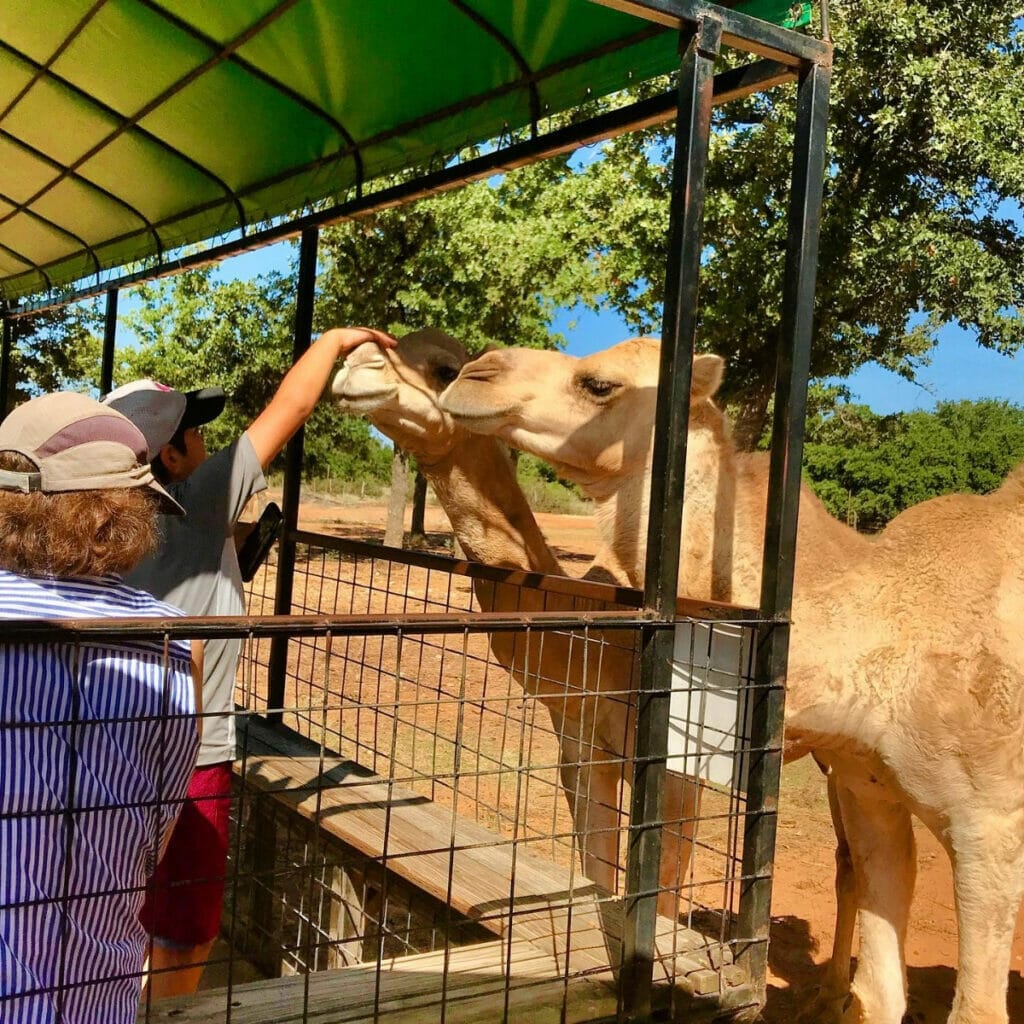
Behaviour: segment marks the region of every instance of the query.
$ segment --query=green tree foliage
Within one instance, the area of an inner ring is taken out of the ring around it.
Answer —
[[[583,251],[571,252],[576,239],[570,225],[577,214],[562,194],[552,203],[551,186],[575,178],[565,160],[553,160],[505,177],[345,223],[322,232],[315,323],[316,330],[347,323],[388,327],[399,335],[423,326],[439,326],[463,340],[472,352],[489,343],[549,346],[563,339],[549,333],[549,323],[559,305],[596,299],[593,269]],[[252,280],[221,281],[209,270],[197,270],[138,289],[143,308],[125,319],[142,344],[122,350],[116,380],[149,375],[181,388],[217,381],[232,396],[228,411],[210,429],[211,445],[218,446],[237,434],[266,404],[291,361],[295,274],[273,274]],[[328,403],[320,404],[306,428],[305,468],[308,475],[388,477],[387,453],[362,422],[337,415]]]
[[[944,325],[955,323],[975,333],[980,344],[1009,353],[1024,343],[1024,240],[1020,218],[1024,196],[1024,144],[1021,130],[1024,101],[1024,44],[1018,0],[964,0],[955,4],[926,0],[837,0],[831,5],[835,50],[829,160],[822,227],[812,377],[843,377],[872,359],[912,380]],[[717,109],[711,150],[702,276],[700,344],[730,360],[722,396],[736,409],[740,441],[751,445],[762,433],[771,393],[779,319],[794,114],[792,86]],[[609,300],[639,331],[658,327],[663,284],[671,134],[653,129],[616,140],[585,171],[586,187],[572,194],[585,197],[587,213],[581,221]]]
[[[1024,288],[1024,157],[1020,123],[1024,102],[1024,47],[1018,0],[904,0],[832,0],[836,52],[812,374],[818,380],[845,376],[872,359],[911,379],[947,323],[973,331],[981,344],[1011,354],[1024,342],[1020,310]],[[316,327],[363,322],[403,332],[427,325],[444,327],[476,351],[486,343],[550,346],[564,341],[549,330],[556,308],[578,304],[613,306],[637,332],[660,329],[672,131],[651,128],[615,140],[583,157],[559,158],[416,203],[354,220],[323,232]],[[700,345],[729,359],[722,395],[736,415],[738,440],[751,446],[763,433],[770,402],[778,330],[794,114],[794,88],[789,85],[715,110],[701,289]],[[135,319],[143,349],[123,353],[124,371],[154,373],[184,386],[217,379],[236,397],[236,411],[223,430],[236,430],[260,410],[290,361],[293,278],[275,275],[257,282],[222,282],[197,271],[174,283],[144,288],[146,310]],[[370,434],[350,435],[351,422],[320,426],[329,411],[320,410],[309,430],[309,468],[316,473],[354,451],[360,459]],[[87,330],[71,348],[59,380],[75,380],[97,340]],[[817,389],[812,408],[826,408],[842,390]],[[42,387],[46,372],[31,370]]]
[[[549,329],[557,308],[581,302],[597,304],[596,277],[584,243],[575,228],[580,212],[571,200],[579,181],[565,159],[553,159],[490,181],[476,183],[404,207],[385,210],[326,230],[322,236],[320,289],[316,318],[321,329],[333,324],[362,323],[385,327],[400,335],[425,326],[436,326],[461,339],[473,353],[491,343],[549,348],[565,341]]]
[[[139,289],[142,308],[125,319],[142,344],[118,350],[121,362],[114,375],[117,381],[150,376],[184,390],[214,384],[222,386],[230,398],[224,414],[208,427],[209,446],[214,450],[233,440],[265,408],[292,361],[294,310],[294,281],[290,276],[275,273],[250,280],[219,281],[210,269],[191,271]],[[363,422],[339,415],[328,402],[319,404],[307,425],[304,449],[304,470],[307,477],[368,477],[385,481],[389,474],[389,455]]]
[[[864,530],[878,530],[903,509],[935,496],[950,493],[987,493],[997,488],[1011,468],[1024,459],[1024,408],[998,400],[940,402],[934,412],[909,412],[880,418],[863,405],[840,405],[833,413],[815,416],[809,423],[804,465],[806,477],[833,514]]]
[[[536,511],[572,514],[584,514],[592,510],[592,505],[576,484],[559,477],[550,464],[528,453],[516,453],[516,463],[517,477],[531,507]]]
[[[553,159],[495,179],[344,223],[324,231],[321,238],[319,289],[314,323],[321,329],[337,324],[366,324],[388,328],[398,336],[426,326],[440,327],[461,340],[472,354],[490,344],[547,347],[564,344],[564,338],[549,329],[558,307],[583,302],[596,307],[596,274],[573,227],[580,212],[568,198],[579,180],[565,159]],[[530,477],[528,485],[538,508],[580,508],[581,502],[561,484]]]
[[[6,396],[8,408],[35,395],[54,391],[69,390],[97,394],[100,372],[104,311],[103,303],[97,299],[53,309],[13,320],[11,393]]]

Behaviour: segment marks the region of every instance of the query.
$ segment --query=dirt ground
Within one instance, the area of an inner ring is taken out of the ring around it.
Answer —
[[[835,909],[833,890],[834,843],[823,778],[809,758],[786,767],[783,772],[772,916],[768,1005],[763,1016],[767,1024],[793,1024],[812,998],[830,950]],[[945,853],[927,830],[917,826],[918,875],[907,947],[911,1007],[905,1020],[914,1024],[945,1024],[954,987],[957,942],[950,867]],[[299,520],[302,528],[367,539],[383,537],[384,506],[306,500]],[[583,572],[595,547],[594,523],[589,517],[539,514],[538,519],[553,549],[572,574]],[[1011,1021],[1024,1021],[1024,914],[1018,921],[1011,961],[1009,1012]],[[427,508],[426,529],[432,547],[446,540],[451,531],[441,509],[431,506]]]

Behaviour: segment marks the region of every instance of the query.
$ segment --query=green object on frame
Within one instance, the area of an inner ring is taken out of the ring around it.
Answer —
[[[808,2],[800,2],[794,3],[789,0],[747,0],[747,2],[736,4],[735,9],[744,13],[779,25],[788,29],[798,29],[806,26],[810,23],[812,14],[812,4]]]

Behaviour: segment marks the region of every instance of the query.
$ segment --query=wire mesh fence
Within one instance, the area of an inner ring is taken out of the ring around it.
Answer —
[[[132,636],[235,635],[246,639],[237,688],[238,746],[221,944],[214,948],[200,994],[179,1000],[143,1000],[140,1019],[281,1021],[362,1020],[407,1013],[410,1020],[491,1020],[543,1005],[560,1020],[599,1020],[621,1009],[626,926],[638,894],[627,892],[625,867],[636,826],[630,816],[639,649],[644,629],[673,627],[644,620],[635,591],[501,570],[310,534],[298,534],[291,617],[268,619],[278,581],[273,563],[256,575],[249,596],[250,619],[152,623],[27,627],[13,642],[44,636],[71,645],[131,642]],[[754,669],[755,634],[770,627],[747,613],[719,611],[719,619],[676,624],[669,755],[660,829],[662,853],[654,947],[655,1008],[662,1013],[713,1016],[753,1005],[759,983],[741,965],[743,948],[762,939],[738,927],[743,887],[743,835],[749,820],[765,809],[748,807],[743,778],[753,751],[746,737],[759,702]],[[5,986],[2,1000],[13,1006],[32,991]],[[71,793],[65,809],[72,829],[78,808]]]
[[[417,875],[417,858],[448,856],[447,870],[435,880],[437,897],[498,934],[515,934],[518,920],[537,912],[534,904],[516,902],[515,862],[562,874],[566,910],[581,893],[621,910],[628,839],[639,624],[613,629],[597,622],[574,628],[529,622],[540,614],[577,617],[635,610],[639,595],[610,587],[490,570],[449,559],[299,533],[292,611],[313,616],[337,612],[378,617],[442,614],[455,620],[447,631],[421,633],[397,625],[387,634],[303,638],[291,644],[281,698],[283,725],[347,763],[371,773],[367,786],[382,786],[405,800],[427,801],[433,820],[411,826],[445,841],[368,852],[400,874]],[[749,617],[736,622],[684,623],[677,629],[668,780],[662,823],[664,848],[659,906],[668,940],[663,959],[666,978],[719,993],[741,973],[719,970],[749,938],[735,931],[742,879],[742,835],[747,809],[743,786],[754,691],[753,634],[760,624]],[[501,885],[487,910],[466,881],[480,869],[459,859],[478,849],[504,859]],[[253,670],[243,691],[247,706],[274,706],[265,674]],[[518,632],[478,631],[482,611],[524,617]],[[253,611],[269,611],[274,581],[271,567],[251,595]],[[269,664],[271,640],[253,641],[247,650],[252,667]],[[404,823],[393,817],[389,841],[398,844]],[[688,981],[682,976],[705,970],[715,975]],[[702,954],[669,967],[676,955]]]

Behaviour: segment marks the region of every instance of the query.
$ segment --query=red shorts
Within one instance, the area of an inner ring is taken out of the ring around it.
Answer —
[[[153,939],[169,946],[188,947],[203,945],[219,934],[224,891],[232,776],[232,762],[196,767],[190,780],[187,795],[164,854],[148,885],[145,901],[138,918]]]

